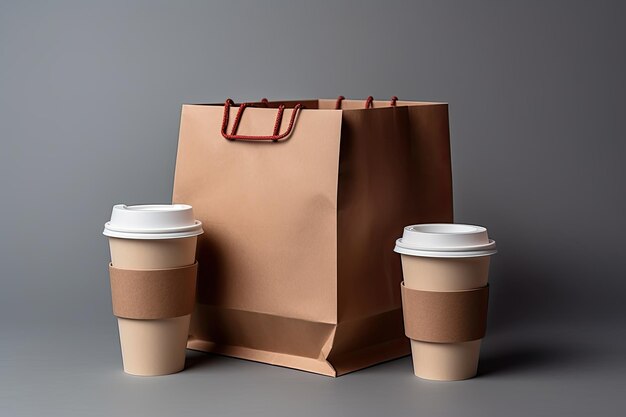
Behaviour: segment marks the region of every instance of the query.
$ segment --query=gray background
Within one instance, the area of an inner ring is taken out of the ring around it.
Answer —
[[[218,2],[58,1],[0,1],[0,415],[33,415],[55,411],[60,415],[171,415],[178,412],[191,415],[410,415],[495,415],[616,414],[626,406],[623,394],[626,344],[624,296],[626,272],[624,261],[626,114],[625,2],[543,2],[241,1]],[[429,383],[413,378],[408,357],[335,379],[233,359],[192,353],[187,371],[170,377],[143,379],[122,374],[115,321],[111,314],[107,272],[108,248],[101,231],[113,204],[170,201],[181,103],[187,102],[320,97],[333,98],[340,94],[353,98],[398,96],[402,98],[446,101],[450,103],[456,221],[487,225],[501,252],[493,260],[489,334],[484,345],[479,379],[458,383]]]

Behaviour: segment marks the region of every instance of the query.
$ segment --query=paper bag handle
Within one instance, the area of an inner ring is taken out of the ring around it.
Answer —
[[[365,108],[368,109],[373,107],[373,103],[374,99],[373,96],[368,96],[365,102]],[[341,109],[342,102],[345,98],[344,96],[340,95],[338,97],[336,101],[335,108],[337,110]],[[390,106],[392,107],[396,107],[397,102],[398,98],[397,96],[392,96],[390,100]]]
[[[230,107],[235,104],[230,98],[225,101],[223,119],[221,129],[221,133],[224,138],[230,140],[261,141],[271,141],[276,142],[290,135],[293,129],[298,112],[304,107],[300,103],[294,106],[288,126],[285,132],[281,133],[279,132],[285,107],[282,103],[278,108],[278,111],[275,122],[272,135],[241,135],[236,133],[245,108],[251,106],[251,103],[244,103],[240,104],[239,109],[235,117],[232,128],[230,133],[227,132],[229,121]],[[267,100],[262,100],[263,104],[267,105]]]

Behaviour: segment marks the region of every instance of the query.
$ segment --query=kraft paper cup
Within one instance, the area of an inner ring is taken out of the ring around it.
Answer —
[[[202,233],[201,223],[194,219],[191,205],[159,205],[135,206],[115,205],[111,219],[105,226],[104,234],[109,238],[112,265],[117,268],[142,270],[176,268],[195,264],[197,236]],[[132,375],[152,376],[176,373],[184,368],[186,347],[190,321],[190,315],[166,319],[142,320],[117,317],[124,371]]]
[[[397,241],[395,251],[401,254],[404,283],[407,288],[426,291],[459,291],[483,287],[488,284],[488,276],[490,256],[496,253],[494,241],[489,239],[485,228],[478,226],[451,224],[425,224],[406,227],[402,238]],[[415,340],[411,340],[412,357],[415,375],[424,379],[446,381],[461,380],[471,378],[476,375],[480,351],[481,339],[458,343],[434,343]]]

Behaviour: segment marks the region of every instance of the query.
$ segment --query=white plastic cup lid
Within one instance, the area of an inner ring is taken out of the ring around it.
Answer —
[[[405,227],[402,238],[397,239],[394,251],[401,254],[416,256],[454,258],[475,257],[492,255],[496,253],[496,243],[488,237],[487,229],[481,226],[446,223],[413,225]]]
[[[182,238],[195,236],[203,234],[202,223],[194,218],[192,206],[183,204],[165,205],[140,205],[128,206],[121,203],[113,207],[110,221],[105,224],[103,234],[110,237],[133,239],[161,239]]]

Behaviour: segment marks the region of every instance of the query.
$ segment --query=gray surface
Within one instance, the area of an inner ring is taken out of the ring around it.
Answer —
[[[256,411],[270,415],[308,414],[401,415],[414,409],[425,414],[457,415],[467,407],[467,415],[538,414],[615,414],[624,407],[623,390],[626,265],[623,261],[626,197],[624,190],[626,143],[625,2],[552,2],[548,5],[499,2],[249,2],[231,1],[214,3],[190,2],[0,2],[0,279],[0,415],[36,415],[55,409],[59,415],[110,415],[118,411],[156,416],[213,407],[217,415],[239,415]],[[493,263],[489,335],[483,357],[483,375],[476,380],[455,384],[429,384],[413,379],[406,358],[335,380],[231,359],[197,356],[190,370],[168,378],[138,379],[122,375],[106,273],[107,245],[100,231],[113,203],[165,202],[170,200],[180,107],[183,102],[220,101],[229,96],[239,100],[270,98],[334,97],[340,94],[355,98],[369,96],[450,101],[456,220],[487,225],[500,250]]]
[[[621,415],[626,407],[624,388],[626,336],[623,324],[614,323],[598,328],[591,324],[544,323],[492,335],[485,341],[479,378],[461,382],[426,382],[413,376],[409,358],[404,358],[340,377],[336,379],[263,364],[193,352],[188,355],[188,369],[178,374],[153,378],[127,376],[122,372],[115,325],[112,319],[110,325],[90,330],[52,326],[33,332],[18,329],[2,346],[2,377],[0,381],[0,415],[7,416],[57,415],[62,416],[234,416],[250,415],[267,416],[466,416],[574,416]]]

